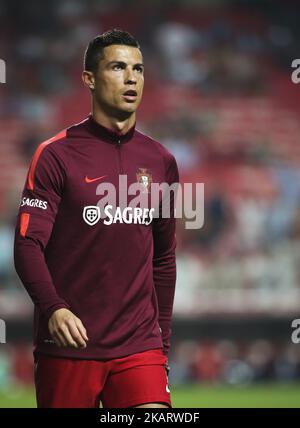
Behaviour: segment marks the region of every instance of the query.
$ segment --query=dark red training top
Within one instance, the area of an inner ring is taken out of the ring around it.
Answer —
[[[141,183],[144,192],[151,194],[151,184],[166,182],[170,184],[178,182],[178,171],[175,159],[162,145],[132,127],[126,134],[117,133],[98,124],[90,115],[87,119],[66,129],[54,137],[38,146],[31,163],[25,185],[18,217],[15,238],[15,266],[18,274],[34,303],[34,354],[41,353],[56,356],[85,359],[112,359],[155,348],[163,348],[165,355],[169,351],[172,313],[176,278],[175,250],[176,244],[175,230],[174,197],[171,192],[171,218],[151,218],[150,213],[139,208],[124,210],[123,214],[108,210],[106,220],[97,204],[103,196],[99,195],[98,186],[104,182],[113,184],[118,191],[120,174],[127,175],[128,186],[133,183]],[[49,316],[59,308],[68,308],[84,323],[89,339],[86,349],[59,348],[51,338],[48,329]]]

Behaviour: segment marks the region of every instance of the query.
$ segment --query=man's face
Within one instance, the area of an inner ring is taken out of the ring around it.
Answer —
[[[124,45],[112,45],[104,48],[103,57],[99,62],[97,71],[94,75],[95,79],[95,90],[94,95],[99,105],[103,107],[108,114],[129,113],[134,113],[141,101],[144,83],[144,71],[143,60],[141,52],[138,48]]]

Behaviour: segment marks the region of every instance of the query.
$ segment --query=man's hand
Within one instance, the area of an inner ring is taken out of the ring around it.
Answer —
[[[50,318],[48,324],[49,331],[51,335],[57,346],[61,347],[86,348],[86,341],[88,341],[86,330],[79,318],[75,316],[72,312],[67,309],[62,308],[55,311]]]

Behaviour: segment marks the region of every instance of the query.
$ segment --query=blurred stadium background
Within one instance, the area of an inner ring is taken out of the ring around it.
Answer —
[[[0,345],[0,407],[35,407],[32,385],[32,351],[31,347],[32,305],[14,272],[12,254],[14,228],[20,195],[31,157],[37,145],[63,128],[84,118],[89,113],[89,96],[80,81],[83,53],[89,39],[110,28],[121,28],[130,32],[140,41],[146,65],[146,85],[143,103],[138,114],[138,127],[166,145],[177,158],[182,182],[205,182],[205,226],[199,230],[185,230],[183,221],[178,221],[178,278],[175,302],[170,377],[175,407],[300,406],[300,346],[291,342],[291,321],[300,316],[300,87],[291,82],[292,60],[299,57],[300,29],[298,22],[299,6],[298,1],[160,0],[121,1],[77,0],[26,1],[0,0],[0,57],[7,62],[7,83],[0,86],[0,318],[6,321],[8,343]]]

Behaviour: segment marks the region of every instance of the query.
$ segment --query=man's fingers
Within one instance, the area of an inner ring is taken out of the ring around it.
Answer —
[[[82,347],[86,347],[86,343],[82,336],[80,331],[75,322],[75,320],[70,320],[68,324],[69,330],[71,334],[73,339],[78,345]]]
[[[67,344],[66,340],[65,340],[63,335],[57,330],[56,329],[53,333],[53,338],[58,340],[61,346],[62,346],[66,347],[67,345]]]
[[[69,325],[63,325],[61,328],[63,336],[67,343],[67,346],[69,346],[73,347],[78,348],[78,343],[76,339],[73,335]]]
[[[62,344],[59,339],[57,335],[55,334],[55,330],[51,324],[49,330],[51,336],[53,339],[56,345],[60,347],[62,346]]]
[[[79,318],[76,318],[75,321],[77,327],[81,335],[85,341],[86,341],[90,340],[88,339],[86,330],[81,321]]]

